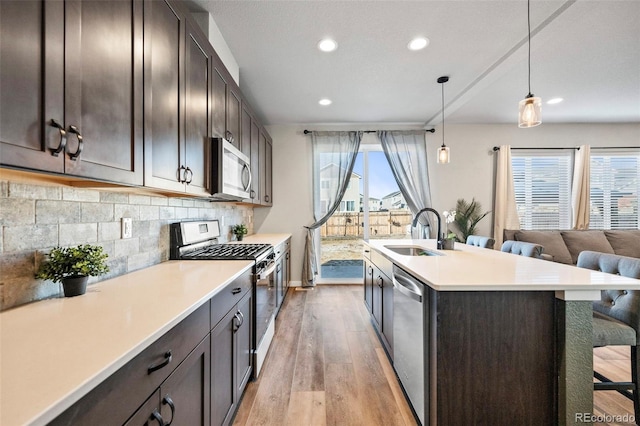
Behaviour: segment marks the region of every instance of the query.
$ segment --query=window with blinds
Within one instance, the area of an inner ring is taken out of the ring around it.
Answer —
[[[512,155],[512,166],[517,207],[521,229],[527,230],[570,229],[571,225],[571,206],[572,152],[548,152],[529,152],[525,155],[513,150]]]
[[[640,175],[640,153],[624,152],[608,152],[599,150],[591,153],[590,176],[590,196],[591,200],[590,215],[590,229],[640,229],[639,213]]]

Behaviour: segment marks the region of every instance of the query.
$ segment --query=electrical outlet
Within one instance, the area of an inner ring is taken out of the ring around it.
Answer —
[[[132,237],[132,218],[122,218],[121,221],[121,235],[122,239],[127,239]]]

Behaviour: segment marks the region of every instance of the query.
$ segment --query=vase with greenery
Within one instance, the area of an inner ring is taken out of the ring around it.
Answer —
[[[86,244],[73,247],[56,247],[52,249],[48,256],[48,261],[42,264],[36,274],[36,278],[61,282],[63,286],[64,296],[69,297],[80,295],[86,293],[86,286],[89,276],[98,276],[110,271],[105,261],[108,257],[101,246],[97,246]]]
[[[464,199],[458,199],[455,210],[456,214],[453,222],[461,233],[457,237],[458,241],[462,242],[466,242],[467,236],[475,234],[476,227],[481,220],[491,212],[489,211],[483,213],[481,204],[473,198],[471,202],[468,202]]]
[[[235,225],[232,227],[232,231],[238,241],[242,241],[244,236],[249,232],[244,224],[237,224],[239,225]]]

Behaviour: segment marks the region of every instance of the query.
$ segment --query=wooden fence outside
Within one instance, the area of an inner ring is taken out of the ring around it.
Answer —
[[[404,235],[413,218],[410,211],[402,210],[393,210],[391,211],[375,211],[369,213],[369,219],[370,233],[371,237],[381,236]],[[354,238],[363,236],[363,212],[336,212],[320,229],[320,234],[322,238]]]

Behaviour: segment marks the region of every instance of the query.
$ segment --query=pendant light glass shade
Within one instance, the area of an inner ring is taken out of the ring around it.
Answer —
[[[531,92],[531,36],[530,13],[530,0],[527,0],[528,39],[528,81],[529,91],[527,96],[519,102],[519,111],[518,128],[528,128],[537,126],[542,123],[541,116],[541,97],[535,97]]]
[[[450,150],[448,146],[442,145],[438,150],[437,163],[444,164],[449,163],[450,161]]]
[[[444,83],[449,81],[449,76],[442,76],[437,79],[437,82],[443,86],[441,86],[442,92],[442,144],[438,151],[437,159],[437,163],[442,164],[446,164],[450,162],[450,152],[449,147],[446,146],[444,140],[445,121],[444,110]]]
[[[519,118],[518,127],[523,128],[534,127],[541,124],[541,98],[530,95],[524,99],[519,102]]]

